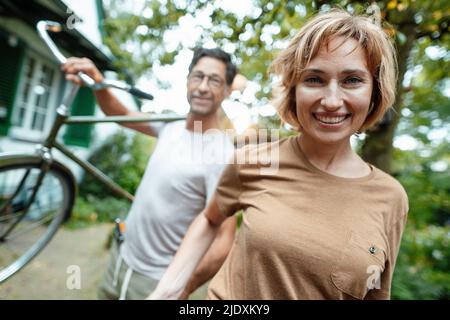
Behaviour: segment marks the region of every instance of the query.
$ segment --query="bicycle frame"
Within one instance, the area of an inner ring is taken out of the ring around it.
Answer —
[[[50,151],[55,148],[79,165],[86,171],[92,175],[118,195],[133,201],[134,197],[113,181],[101,171],[87,161],[79,158],[75,154],[62,144],[57,141],[57,136],[61,127],[65,124],[90,124],[114,122],[114,123],[133,122],[167,122],[186,119],[185,117],[179,116],[160,117],[150,116],[135,117],[125,116],[108,116],[104,117],[86,116],[70,116],[70,108],[80,87],[79,85],[72,84],[71,90],[63,100],[61,104],[57,109],[56,116],[50,131],[43,144],[38,146],[38,153],[44,162],[48,164],[54,159]],[[105,80],[100,83],[96,83],[95,81],[85,74],[80,72],[79,75],[85,85],[94,90],[111,87],[123,90],[141,98],[152,99],[151,95],[141,91],[125,83],[119,81],[109,80]],[[61,25],[55,22],[49,21],[39,21],[37,27],[39,34],[55,57],[61,64],[65,63],[66,59],[49,36],[47,31],[57,32],[61,31]],[[44,176],[49,167],[44,165],[42,169]]]
[[[79,88],[79,85],[73,85],[72,89],[61,105],[57,109],[57,114],[49,134],[42,145],[38,147],[38,152],[41,156],[43,160],[48,159],[51,161],[52,157],[50,150],[55,148],[80,166],[87,172],[93,175],[98,180],[104,184],[110,189],[117,194],[133,202],[134,197],[117,184],[100,170],[87,161],[82,159],[77,156],[65,146],[61,143],[57,141],[57,136],[59,131],[64,124],[90,124],[103,123],[144,122],[167,122],[186,119],[183,117],[178,116],[164,117],[160,117],[144,116],[140,117],[120,116],[108,116],[104,117],[86,116],[69,116],[69,108]]]
[[[80,86],[75,84],[71,84],[70,90],[57,109],[51,128],[43,143],[38,145],[35,154],[0,153],[0,169],[5,168],[6,173],[11,169],[25,169],[24,174],[19,177],[17,187],[10,192],[0,208],[0,215],[7,212],[10,206],[16,215],[10,219],[11,223],[4,228],[0,229],[0,244],[6,241],[13,230],[23,221],[32,205],[35,201],[39,190],[43,187],[45,177],[53,173],[60,181],[66,196],[58,207],[59,213],[55,217],[50,216],[51,222],[44,232],[33,245],[21,254],[14,258],[13,262],[7,264],[4,269],[0,264],[0,284],[22,268],[43,249],[53,236],[63,221],[67,220],[70,216],[76,193],[76,181],[70,169],[53,157],[52,150],[56,149],[83,168],[87,172],[93,176],[116,194],[133,202],[134,197],[93,165],[87,161],[80,158],[66,147],[63,143],[58,142],[58,133],[63,125],[80,124],[139,122],[166,122],[184,119],[186,117],[174,116],[163,117],[157,116],[107,116],[103,117],[89,116],[70,116],[70,110]],[[126,91],[135,96],[146,99],[153,99],[153,96],[134,87],[124,82],[106,79],[97,83],[87,75],[81,72],[77,73],[84,85],[93,90],[97,90],[110,87]],[[62,64],[66,62],[65,58],[51,39],[47,31],[58,32],[63,28],[59,24],[51,21],[40,21],[37,25],[38,32],[41,37],[56,59]],[[26,196],[21,202],[13,202],[16,197],[25,190],[27,192]],[[26,181],[33,175],[32,185],[28,186]],[[39,174],[29,174],[33,170]]]

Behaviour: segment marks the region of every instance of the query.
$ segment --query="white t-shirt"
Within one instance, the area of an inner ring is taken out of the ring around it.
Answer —
[[[212,195],[222,171],[234,152],[234,148],[230,140],[224,133],[217,130],[213,133],[195,133],[186,129],[186,121],[178,121],[166,125],[160,130],[157,144],[147,166],[145,173],[136,193],[135,198],[125,223],[125,240],[121,247],[121,255],[131,269],[154,279],[159,280],[169,265],[192,221],[204,208]]]

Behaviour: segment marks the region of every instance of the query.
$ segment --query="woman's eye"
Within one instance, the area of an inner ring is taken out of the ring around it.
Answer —
[[[308,78],[304,81],[306,82],[313,83],[322,83],[322,80],[321,79],[316,77],[311,77],[313,78]]]
[[[362,82],[362,80],[356,77],[352,77],[345,80],[347,81],[344,82],[352,84],[357,84],[361,82]]]

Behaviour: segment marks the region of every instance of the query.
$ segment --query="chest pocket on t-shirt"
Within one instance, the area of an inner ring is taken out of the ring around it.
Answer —
[[[332,270],[331,277],[332,281],[337,288],[343,292],[357,299],[363,299],[369,290],[381,282],[381,275],[384,270],[387,255],[385,249],[376,241],[372,241],[369,236],[365,237],[352,232],[346,245],[342,250],[338,259]]]

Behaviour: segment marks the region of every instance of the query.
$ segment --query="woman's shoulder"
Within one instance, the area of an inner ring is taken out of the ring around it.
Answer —
[[[287,138],[283,138],[275,141],[271,141],[249,144],[236,149],[236,157],[240,160],[238,163],[246,166],[263,165],[269,165],[273,162],[278,162],[280,159],[280,155],[291,151],[292,136]]]
[[[372,167],[375,172],[376,182],[382,184],[387,188],[386,191],[390,191],[401,194],[405,196],[406,196],[406,192],[404,188],[398,180],[391,175],[371,164]]]
[[[407,193],[405,189],[399,181],[391,175],[376,167],[371,165],[375,171],[375,177],[373,181],[380,192],[382,192],[385,196],[386,201],[390,201],[394,203],[396,208],[398,209],[400,215],[406,215],[409,209],[409,202]]]

